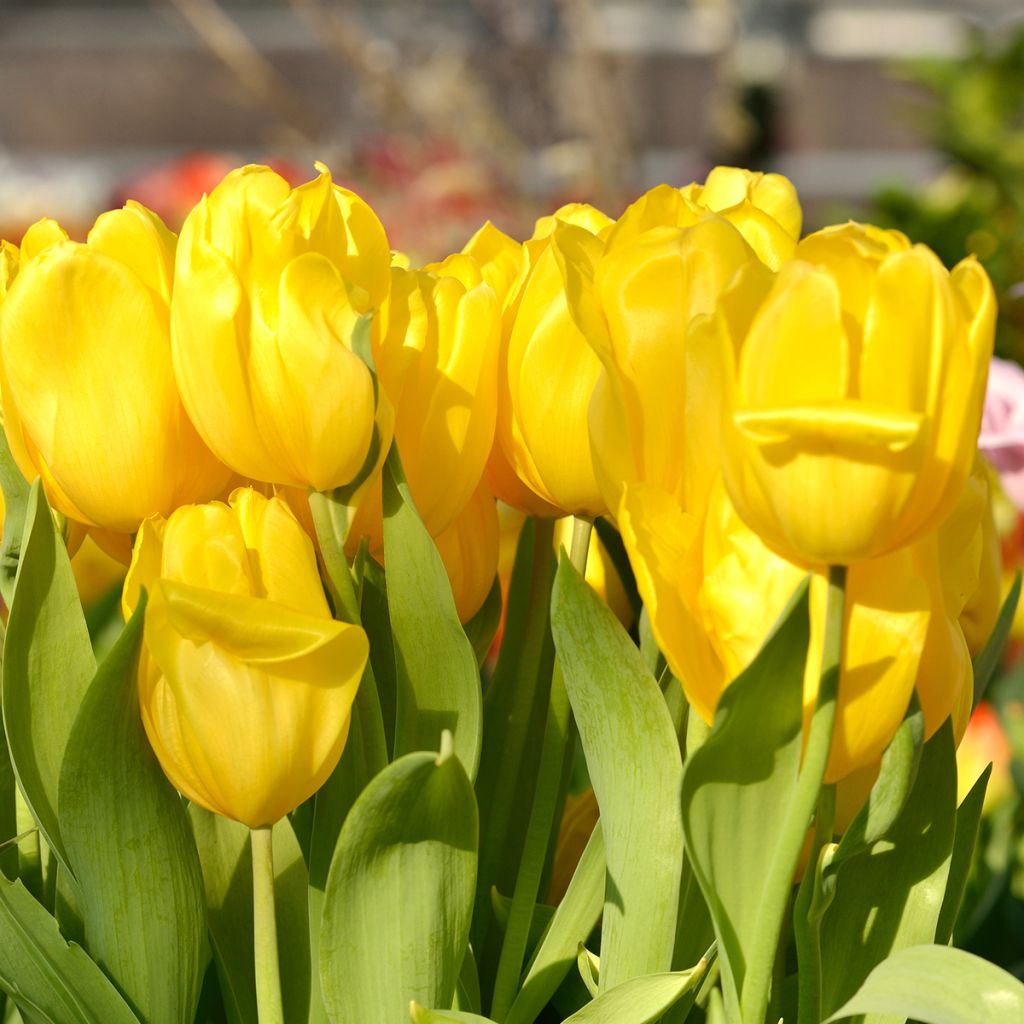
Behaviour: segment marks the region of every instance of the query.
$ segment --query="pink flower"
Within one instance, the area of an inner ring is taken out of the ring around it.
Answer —
[[[1019,510],[1024,511],[1024,370],[1015,363],[994,357],[991,364],[978,446],[998,471],[1005,492]]]

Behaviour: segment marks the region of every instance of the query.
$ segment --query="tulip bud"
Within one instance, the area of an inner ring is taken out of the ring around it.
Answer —
[[[125,616],[133,611],[143,586],[149,591],[138,685],[144,728],[166,776],[185,797],[212,811],[255,828],[274,823],[316,792],[336,767],[348,734],[351,708],[369,650],[363,629],[332,620],[323,592],[310,539],[281,498],[268,499],[249,488],[234,491],[229,503],[181,507],[167,520],[148,520],[139,532],[124,593]]]
[[[809,235],[774,279],[742,272],[722,300],[717,316],[724,387],[722,424],[724,479],[739,515],[780,555],[806,565],[850,565],[891,552],[936,528],[955,506],[972,466],[993,339],[996,303],[989,277],[974,259],[963,260],[951,273],[924,246],[911,246],[901,234],[850,224]]]
[[[952,714],[957,737],[962,735],[969,714],[973,678],[969,653],[958,620],[978,577],[979,544],[972,542],[979,531],[983,505],[975,491],[966,492],[950,521],[909,547],[851,567],[847,577],[844,640],[835,732],[825,781],[836,781],[876,764],[903,718],[916,686],[929,736]],[[723,689],[753,660],[806,570],[773,553],[738,517],[720,480],[712,491],[706,517],[685,513],[676,498],[651,483],[627,487],[619,516],[623,536],[658,643],[697,713],[710,722]],[[804,683],[805,729],[817,699],[827,600],[827,575],[814,573],[810,590],[811,637]]]
[[[329,172],[319,164],[319,177],[295,189],[269,168],[249,166],[232,172],[188,215],[179,244],[172,318],[174,366],[184,402],[201,435],[222,460],[247,479],[326,491],[352,483],[390,442],[389,406],[378,401],[370,368],[354,350],[361,318],[379,308],[388,291],[391,256],[384,230],[369,206],[353,193],[333,185]]]
[[[498,568],[499,552],[499,522],[495,501],[485,483],[481,483],[469,501],[449,527],[434,539],[449,578],[458,616],[461,622],[466,623],[480,610],[493,586]]]
[[[179,505],[212,497],[226,485],[230,473],[206,448],[185,413],[172,372],[169,328],[175,237],[154,214],[131,201],[125,208],[100,216],[84,244],[70,242],[55,221],[41,221],[28,230],[18,255],[7,245],[0,256],[0,332],[4,425],[12,455],[27,479],[41,478],[53,508],[77,522],[125,533],[134,531],[147,516],[168,514]]]

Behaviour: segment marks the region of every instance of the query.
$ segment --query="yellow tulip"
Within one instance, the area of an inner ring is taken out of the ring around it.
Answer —
[[[996,303],[989,277],[973,258],[947,272],[930,249],[911,245],[898,233],[852,224],[809,235],[776,276],[743,270],[721,301],[716,319],[724,383],[722,461],[726,484],[739,515],[780,555],[806,565],[849,565],[880,556],[910,543],[937,527],[956,504],[972,466],[993,339]]]
[[[186,415],[173,375],[169,323],[176,238],[153,213],[131,201],[125,208],[100,216],[84,244],[70,242],[55,221],[42,220],[27,231],[19,253],[7,245],[0,256],[0,333],[4,426],[12,453],[26,479],[41,478],[52,506],[74,521],[123,533],[134,531],[147,516],[168,514],[181,504],[209,499],[226,485],[230,473],[206,448]]]
[[[608,236],[609,249],[627,244],[638,236],[656,227],[692,227],[710,212],[716,213],[735,227],[765,265],[776,271],[793,254],[802,225],[802,212],[794,185],[783,176],[720,166],[711,170],[704,184],[694,183],[679,189],[666,185],[656,186],[629,206]]]
[[[492,445],[495,419],[500,313],[497,297],[471,256],[456,255],[418,271],[392,270],[391,294],[383,309],[381,334],[374,355],[382,386],[395,410],[395,438],[416,507],[428,530],[435,536],[449,527],[477,490]]]
[[[835,731],[826,780],[835,781],[876,764],[902,719],[916,685],[929,736],[952,714],[958,737],[966,726],[973,688],[971,662],[958,619],[977,581],[983,504],[979,490],[967,489],[948,522],[909,547],[850,568],[847,581],[845,635]],[[623,536],[657,640],[698,715],[710,722],[723,690],[753,659],[806,570],[775,555],[738,517],[720,480],[713,486],[705,517],[684,512],[677,498],[652,483],[627,486],[619,515]],[[826,609],[827,575],[814,573],[810,590],[811,638],[803,689],[806,727],[816,703]]]
[[[601,366],[570,314],[562,273],[552,240],[565,229],[574,233],[576,244],[591,251],[591,260],[604,246],[598,235],[610,227],[611,221],[591,207],[575,203],[538,222],[534,238],[524,244],[524,266],[506,306],[499,366],[499,386],[495,448],[489,468],[489,481],[500,499],[531,513],[599,515],[606,509],[593,472],[587,428],[587,410]]]
[[[185,797],[212,811],[255,828],[270,825],[316,792],[335,768],[347,738],[351,708],[369,649],[362,628],[333,621],[323,593],[311,541],[281,498],[268,499],[250,488],[234,491],[229,502],[182,507],[165,520],[147,520],[138,535],[123,598],[126,616],[132,612],[143,586],[149,593],[138,687],[144,728],[166,776]]]
[[[449,578],[458,616],[461,622],[466,623],[480,610],[493,586],[498,569],[499,553],[499,521],[495,500],[485,483],[481,483],[468,503],[450,526],[434,539]]]
[[[334,185],[327,169],[319,165],[319,177],[295,189],[269,168],[250,166],[232,172],[188,214],[179,242],[172,316],[174,368],[186,408],[201,435],[222,460],[247,479],[325,491],[350,484],[390,440],[390,410],[385,401],[377,402],[371,372],[352,346],[358,320],[381,306],[389,288],[391,255],[384,230],[370,207],[352,192]],[[378,448],[374,449],[375,417]]]
[[[689,373],[700,374],[707,361],[695,363],[686,341],[688,324],[696,316],[713,311],[719,296],[738,268],[758,260],[737,229],[715,213],[704,213],[690,228],[655,227],[609,248],[593,264],[585,247],[574,244],[579,238],[562,229],[556,234],[555,248],[568,284],[569,303],[573,318],[603,363],[589,407],[589,435],[595,476],[608,509],[617,510],[625,484],[647,481],[682,495],[688,466],[709,444],[704,419],[695,405],[704,398],[699,388],[686,386]]]

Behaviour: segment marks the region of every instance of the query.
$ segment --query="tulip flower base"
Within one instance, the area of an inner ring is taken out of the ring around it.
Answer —
[[[999,671],[1019,598],[1020,576],[1001,601],[992,478],[976,447],[996,309],[988,279],[972,259],[950,270],[898,233],[850,223],[804,236],[796,190],[782,177],[717,167],[703,184],[652,189],[614,219],[582,203],[562,207],[519,243],[488,223],[455,255],[418,269],[391,249],[373,210],[326,172],[294,190],[269,168],[235,170],[190,213],[179,240],[138,203],[102,216],[83,244],[46,220],[0,251],[4,635],[0,759],[0,1024],[823,1024],[834,1021],[1012,1024],[1024,1019],[1024,983],[951,942],[970,882],[989,773],[958,792],[956,749],[974,705]],[[86,536],[127,563],[119,600],[90,604],[72,558]]]

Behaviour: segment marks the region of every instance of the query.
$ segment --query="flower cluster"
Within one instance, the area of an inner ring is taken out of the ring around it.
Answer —
[[[897,233],[851,222],[800,238],[802,217],[795,189],[782,176],[716,167],[702,185],[652,188],[615,220],[583,203],[560,208],[521,243],[486,223],[456,255],[418,269],[392,250],[373,209],[320,168],[317,178],[295,189],[268,167],[245,167],[230,174],[191,211],[178,238],[138,203],[101,216],[83,244],[46,219],[0,251],[0,345],[5,434],[25,477],[41,479],[52,506],[127,561],[134,543],[125,608],[150,592],[140,693],[146,730],[170,779],[194,801],[258,827],[311,796],[337,763],[368,645],[359,627],[334,623],[320,588],[307,495],[324,491],[351,509],[347,546],[383,558],[381,477],[386,454],[396,444],[414,503],[448,570],[460,619],[467,622],[484,603],[498,567],[497,499],[533,517],[608,516],[620,529],[656,639],[693,707],[709,721],[724,689],[752,659],[802,576],[813,573],[806,713],[815,707],[829,567],[849,567],[838,720],[826,778],[864,789],[916,690],[931,734],[950,714],[961,733],[972,705],[971,655],[988,635],[997,613],[987,479],[975,454],[997,307],[988,277],[973,258],[948,272],[932,252]],[[274,733],[274,752],[223,749],[223,732],[203,725],[246,714],[252,740]]]

